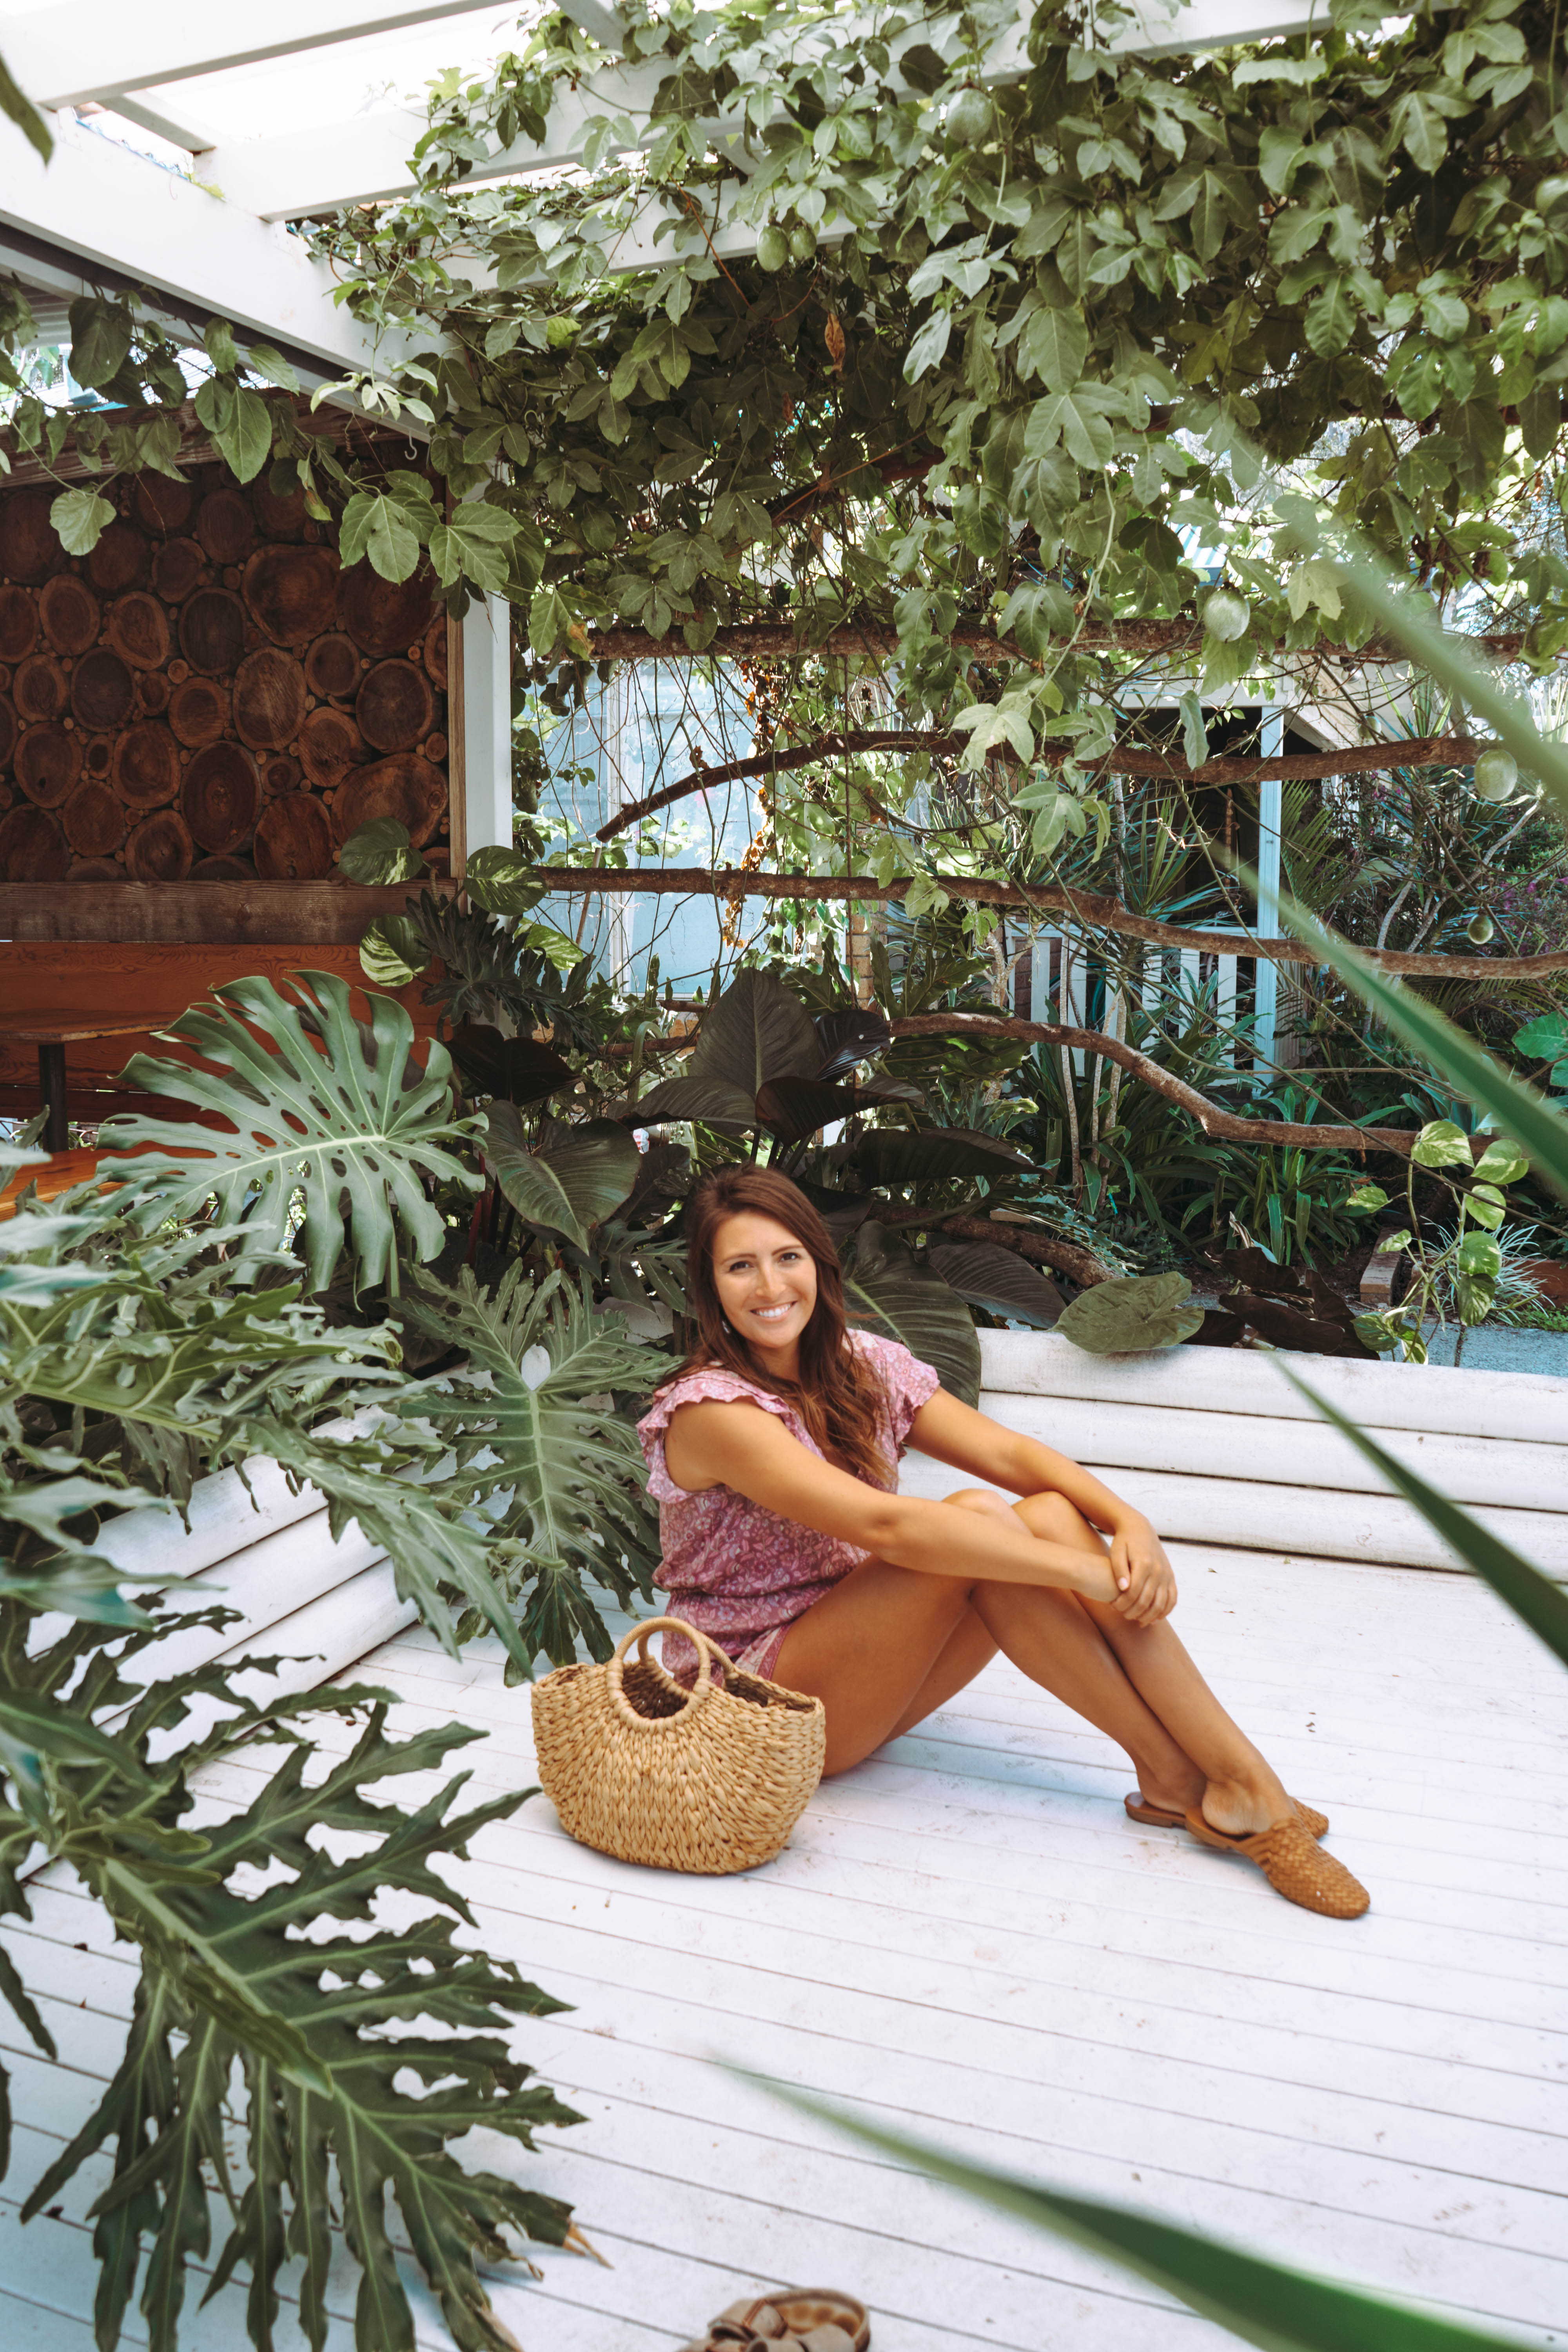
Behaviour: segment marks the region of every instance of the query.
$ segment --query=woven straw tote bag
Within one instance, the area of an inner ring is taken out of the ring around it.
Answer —
[[[822,1704],[736,1668],[700,1631],[677,1618],[658,1617],[627,1632],[605,1664],[569,1664],[532,1685],[532,1716],[541,1781],[570,1834],[583,1843],[626,1861],[697,1874],[729,1874],[770,1861],[782,1850],[821,1777],[825,1752],[825,1715]],[[689,1691],[647,1654],[649,1638],[666,1628],[685,1635],[700,1652],[699,1679]],[[722,1685],[710,1678],[716,1663],[724,1674]]]

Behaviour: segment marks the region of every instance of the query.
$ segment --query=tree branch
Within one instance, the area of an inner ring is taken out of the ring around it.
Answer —
[[[1057,1024],[1029,1022],[1003,1016],[950,1011],[897,1018],[890,1023],[894,1036],[975,1034],[1088,1051],[1105,1056],[1195,1118],[1206,1134],[1224,1139],[1252,1143],[1342,1149],[1362,1152],[1377,1149],[1407,1156],[1417,1137],[1418,1129],[1398,1130],[1241,1118],[1226,1110],[1169,1070],[1122,1040],[1098,1030]],[[1488,1139],[1475,1139],[1482,1148]]]
[[[911,886],[909,877],[883,885],[872,876],[814,876],[748,871],[742,868],[637,868],[539,866],[533,875],[546,892],[757,898],[809,902],[883,903],[902,900]],[[1298,941],[1175,926],[1131,911],[1114,899],[1086,891],[944,875],[931,877],[949,898],[1000,907],[1023,907],[1163,947],[1311,966],[1323,961],[1315,949]],[[1442,956],[1363,950],[1368,961],[1385,971],[1431,980],[1537,980],[1568,969],[1568,949],[1529,957]]]
[[[1439,735],[1377,745],[1348,747],[1253,760],[1226,754],[1193,768],[1130,745],[1118,745],[1095,763],[1100,770],[1195,784],[1240,783],[1388,771],[1407,765],[1470,765],[1483,747],[1478,740],[1462,735]],[[872,730],[833,731],[793,750],[758,754],[717,766],[700,766],[670,785],[621,808],[594,836],[600,842],[612,840],[651,814],[710,786],[795,771],[853,752],[886,750],[921,750],[954,756],[965,748],[964,739],[942,730]],[[1068,747],[1048,747],[1038,755],[1041,764],[1059,764],[1071,755]]]
[[[915,1226],[933,1232],[940,1231],[957,1238],[1000,1245],[1037,1265],[1047,1265],[1085,1288],[1117,1277],[1118,1270],[1086,1247],[1026,1226],[898,1205],[887,1205],[875,1210],[878,1222],[889,1228]]]

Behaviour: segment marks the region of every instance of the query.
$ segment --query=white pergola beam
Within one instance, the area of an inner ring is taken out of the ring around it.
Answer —
[[[226,319],[242,331],[315,363],[324,378],[373,368],[389,374],[415,345],[399,335],[375,338],[333,299],[337,282],[326,263],[313,259],[301,237],[254,217],[63,115],[50,121],[57,145],[47,167],[14,124],[0,119],[0,264],[66,295],[104,283],[136,285],[174,306]],[[18,232],[26,243],[5,249],[5,230]],[[40,248],[53,258],[40,278]]]
[[[310,131],[216,147],[202,155],[200,169],[230,200],[267,220],[293,219],[407,194],[416,184],[409,158],[427,125],[423,114],[399,108]],[[647,145],[661,129],[648,119],[666,66],[662,61],[605,69],[574,89],[563,90],[552,109],[543,142],[520,140],[473,168],[470,184],[568,167],[579,158],[589,126],[605,114],[629,116],[637,144]],[[1162,0],[1140,0],[1139,21],[1120,37],[1117,47],[1147,54],[1177,53],[1306,30],[1312,18],[1302,0],[1194,0],[1192,5],[1166,6]],[[994,84],[1016,79],[1028,69],[1022,17],[994,44],[983,77]],[[742,167],[743,115],[737,110],[732,121],[721,118],[700,126],[714,147],[729,146]],[[890,46],[895,72],[900,50],[916,41],[923,28],[917,26]],[[571,13],[583,23],[597,12],[593,0],[581,0]]]
[[[57,5],[5,20],[3,47],[11,74],[37,104],[58,110],[96,100],[110,103],[124,93],[289,56],[376,34],[405,30],[475,12],[476,0],[405,0],[405,5],[374,5],[373,0],[57,0]]]

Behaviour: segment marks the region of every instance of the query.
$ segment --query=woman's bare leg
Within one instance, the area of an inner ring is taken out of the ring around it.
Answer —
[[[843,1771],[952,1698],[1001,1647],[1025,1674],[1115,1739],[1131,1758],[1145,1797],[1179,1811],[1199,1804],[1215,1826],[1235,1831],[1260,1828],[1290,1813],[1290,1801],[1263,1759],[1218,1705],[1169,1625],[1131,1628],[1116,1611],[1058,1588],[949,1580],[868,1561],[791,1627],[774,1670],[778,1681],[823,1699],[828,1716],[827,1773]],[[1046,1494],[1013,1507],[1033,1532],[1062,1544],[1104,1551],[1102,1538],[1064,1498]],[[1009,1508],[998,1496],[977,1490],[946,1498],[963,1507],[998,1513]]]

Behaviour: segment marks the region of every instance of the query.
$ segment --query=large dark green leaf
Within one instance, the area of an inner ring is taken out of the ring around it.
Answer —
[[[220,1223],[244,1228],[239,1245],[247,1251],[278,1251],[289,1240],[297,1202],[303,1201],[302,1245],[312,1291],[325,1289],[342,1254],[348,1222],[361,1284],[379,1283],[395,1261],[396,1226],[406,1231],[417,1258],[432,1259],[447,1241],[447,1223],[426,1192],[427,1181],[477,1189],[479,1181],[454,1153],[475,1131],[454,1117],[450,1062],[444,1046],[427,1040],[420,1072],[412,1018],[397,1000],[369,990],[370,1025],[355,1020],[348,984],[332,973],[298,974],[295,1003],[264,978],[244,978],[214,991],[216,1008],[194,1007],[171,1030],[217,1070],[137,1055],[123,1074],[126,1086],[215,1114],[230,1129],[131,1115],[106,1121],[101,1139],[108,1150],[139,1153],[133,1170],[149,1221],[194,1215],[216,1194]]]
[[[757,1123],[754,1097],[751,1093],[719,1077],[691,1074],[663,1080],[639,1099],[626,1116],[634,1116],[638,1123],[697,1120],[721,1128],[750,1129]]]
[[[818,1075],[819,1051],[816,1034],[801,1001],[771,973],[743,970],[706,1014],[687,1069],[689,1076],[718,1080],[744,1093],[751,1101],[768,1079]]]
[[[852,1316],[903,1344],[919,1360],[935,1370],[944,1389],[972,1406],[978,1402],[981,1369],[979,1340],[967,1306],[931,1266],[916,1264],[901,1243],[889,1241],[879,1225],[868,1221],[858,1228],[845,1280],[846,1300]]]
[[[816,1076],[825,1081],[844,1077],[861,1062],[881,1054],[891,1042],[892,1032],[885,1014],[874,1008],[844,1007],[816,1015],[813,1024],[816,1034],[820,1061]]]
[[[801,1141],[830,1123],[848,1117],[862,1100],[854,1088],[804,1076],[769,1080],[760,1089],[755,1102],[758,1120],[784,1141]]]
[[[952,1180],[969,1181],[980,1175],[994,1179],[1028,1168],[1027,1158],[1001,1139],[963,1129],[927,1129],[913,1132],[899,1129],[876,1129],[859,1139],[849,1162],[874,1186],[890,1186]]]
[[[452,1031],[448,1041],[449,1050],[459,1069],[479,1091],[520,1106],[536,1102],[574,1083],[575,1075],[571,1066],[551,1047],[523,1036],[508,1037],[491,1024],[466,1023]]]
[[[1039,2187],[1016,2175],[968,2162],[922,2139],[882,2128],[847,2108],[774,2082],[765,2087],[800,2110],[997,2210],[1006,2211],[1131,2270],[1261,2352],[1526,2352],[1521,2340],[1481,2331],[1298,2271],[1125,2207]]]
[[[563,1235],[586,1249],[589,1231],[626,1200],[637,1180],[641,1158],[627,1129],[614,1120],[596,1120],[565,1130],[560,1139],[539,1150],[530,1149],[523,1139],[518,1110],[510,1102],[492,1102],[486,1116],[485,1157],[508,1201],[530,1223]]]
[[[1190,1281],[1184,1276],[1172,1272],[1148,1276],[1119,1278],[1093,1286],[1072,1301],[1057,1324],[1058,1334],[1094,1355],[1115,1355],[1175,1347],[1200,1328],[1205,1309],[1192,1303]]]
[[[1064,1302],[1055,1284],[1016,1254],[993,1243],[939,1242],[927,1248],[927,1260],[962,1298],[992,1313],[1021,1320],[1037,1328],[1051,1328],[1064,1311]]]
[[[1568,1664],[1568,1593],[1480,1525],[1470,1515],[1385,1452],[1374,1440],[1280,1361],[1279,1368],[1294,1388],[1365,1457],[1457,1552],[1538,1635],[1564,1664]]]

